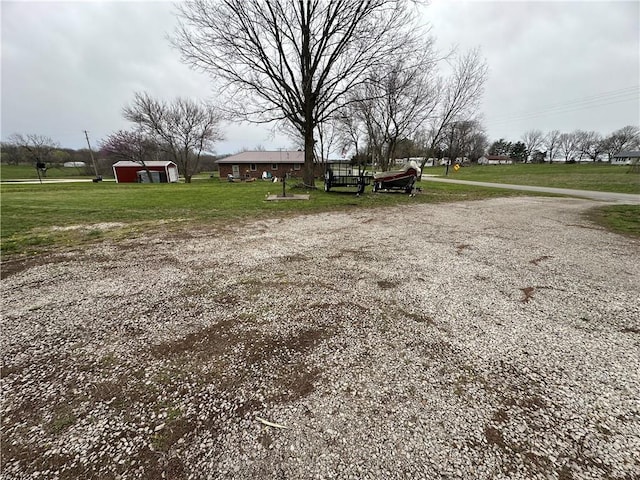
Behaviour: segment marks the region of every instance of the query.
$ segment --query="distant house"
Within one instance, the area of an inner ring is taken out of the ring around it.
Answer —
[[[511,158],[507,156],[497,155],[485,155],[478,160],[478,164],[483,165],[497,165],[512,164],[513,162]]]
[[[396,159],[395,161],[396,165],[401,166],[407,165],[411,162],[415,162],[421,166],[424,161],[424,167],[431,167],[439,165],[442,166],[446,166],[449,161],[448,157],[441,158],[441,159],[429,157],[430,158],[422,157],[409,157],[401,159]],[[471,163],[467,157],[457,157],[453,164],[469,165]]]
[[[114,175],[118,183],[150,183],[149,175],[150,173],[153,183],[173,183],[178,182],[178,171],[177,166],[174,162],[168,161],[151,161],[145,162],[145,167],[141,163],[130,161],[120,161],[113,164]]]
[[[77,168],[84,167],[86,166],[85,162],[79,161],[68,161],[70,162],[65,162],[63,163],[63,167],[68,168],[76,167]]]
[[[281,151],[247,151],[221,159],[216,162],[219,167],[219,173],[221,180],[231,176],[236,179],[258,179],[263,177],[263,172],[269,173],[274,177],[280,177],[287,173],[294,172],[300,172],[304,164],[304,151]]]
[[[622,151],[616,154],[612,157],[611,164],[620,165],[629,165],[636,164],[640,163],[640,149],[635,151]]]

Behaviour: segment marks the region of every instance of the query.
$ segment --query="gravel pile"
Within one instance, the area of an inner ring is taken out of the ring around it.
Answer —
[[[56,255],[7,276],[2,283],[2,478],[190,479],[321,478],[640,479],[640,242],[599,229],[583,219],[582,213],[597,203],[583,200],[521,197],[442,205],[322,214],[256,221],[219,230],[160,235]]]

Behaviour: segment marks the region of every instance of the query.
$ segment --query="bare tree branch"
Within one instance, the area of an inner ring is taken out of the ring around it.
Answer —
[[[488,70],[487,64],[481,56],[479,49],[473,49],[462,55],[455,57],[452,74],[443,82],[440,90],[441,94],[437,114],[432,121],[430,155],[434,151],[448,127],[454,122],[474,117],[483,92]],[[425,159],[420,167],[424,168]]]

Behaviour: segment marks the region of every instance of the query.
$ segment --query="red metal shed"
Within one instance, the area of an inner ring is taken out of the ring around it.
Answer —
[[[149,183],[149,176],[147,172],[148,169],[152,177],[153,183],[174,183],[178,181],[178,171],[177,166],[174,162],[168,161],[151,161],[145,162],[145,166],[139,163],[131,161],[119,161],[113,165],[113,169],[115,178],[118,183]]]

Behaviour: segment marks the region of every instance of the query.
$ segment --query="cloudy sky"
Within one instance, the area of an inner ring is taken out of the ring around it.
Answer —
[[[479,46],[490,68],[480,114],[490,139],[506,138],[515,141],[528,129],[572,131],[576,129],[595,130],[605,134],[629,124],[640,125],[640,1],[573,2],[432,0],[423,10],[423,18],[431,24],[439,49],[446,51],[455,46],[462,50]],[[49,136],[65,147],[80,148],[86,146],[83,130],[88,130],[93,146],[110,133],[129,126],[120,113],[136,91],[146,91],[159,98],[170,99],[179,96],[216,100],[209,77],[180,63],[179,56],[167,40],[176,23],[173,4],[166,2],[91,1],[57,2],[1,1],[1,136],[4,141],[11,133],[35,133]],[[259,145],[271,149],[291,147],[291,141],[264,128],[251,125],[229,125],[225,128],[226,140],[217,144],[216,153],[232,153]]]

